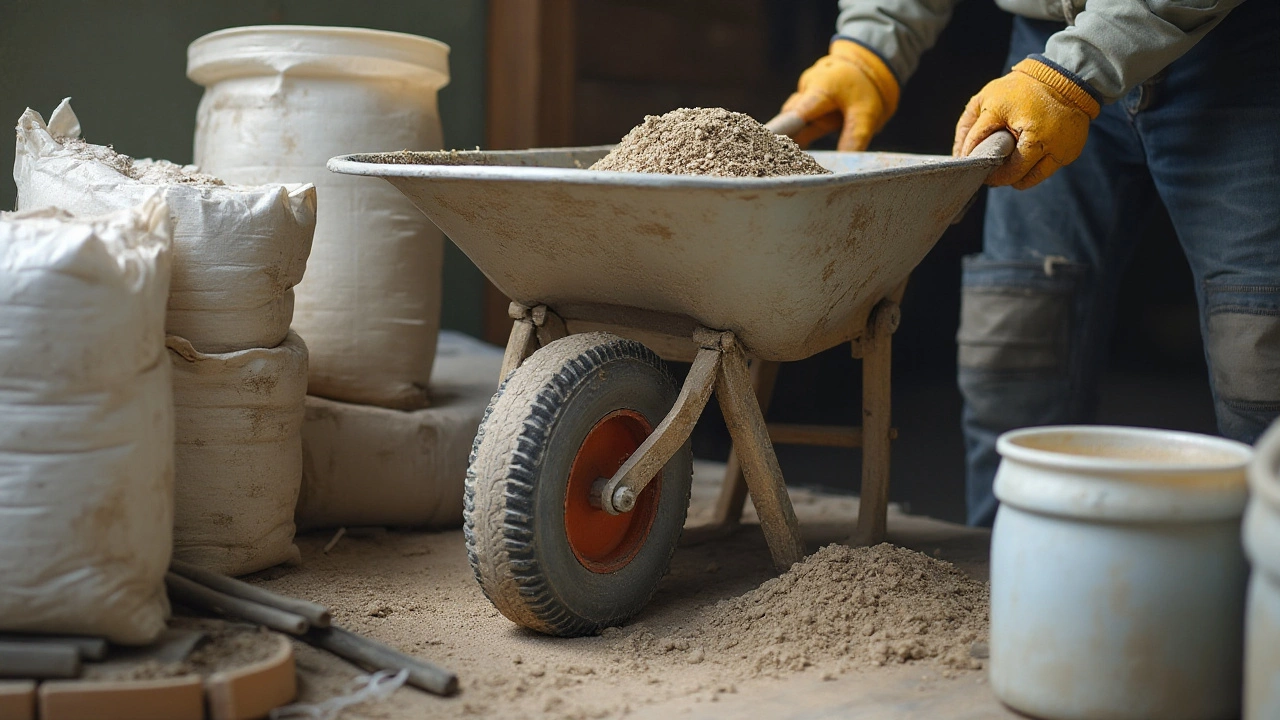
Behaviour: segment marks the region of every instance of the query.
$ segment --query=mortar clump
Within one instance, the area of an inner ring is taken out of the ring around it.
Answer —
[[[749,116],[720,108],[681,108],[659,116],[646,116],[644,122],[632,129],[610,153],[592,165],[590,169],[663,174],[733,177],[768,177],[830,174],[791,139],[774,133]]]

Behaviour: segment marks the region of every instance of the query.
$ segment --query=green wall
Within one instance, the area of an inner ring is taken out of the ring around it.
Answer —
[[[131,156],[163,158],[182,163],[191,163],[195,115],[202,89],[185,78],[187,44],[206,33],[228,27],[263,24],[311,24],[376,28],[428,36],[450,44],[451,83],[439,95],[446,147],[469,148],[483,144],[486,0],[0,0],[0,118],[12,127],[27,106],[47,117],[63,97],[71,97],[89,142],[110,145]],[[477,335],[481,332],[481,275],[451,243],[446,246],[443,325]],[[0,182],[0,209],[13,209],[17,193],[12,181]],[[13,144],[0,144],[0,166],[12,168]]]

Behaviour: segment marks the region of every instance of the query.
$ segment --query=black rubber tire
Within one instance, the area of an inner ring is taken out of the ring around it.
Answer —
[[[554,636],[583,636],[623,622],[646,606],[669,565],[686,517],[692,478],[692,454],[687,441],[664,468],[656,515],[647,538],[633,559],[615,572],[597,573],[586,569],[575,557],[565,533],[564,500],[571,464],[587,433],[607,414],[622,407],[640,413],[655,428],[675,402],[679,389],[662,360],[644,345],[603,332],[567,336],[536,352],[506,379],[493,398],[478,429],[466,475],[464,531],[469,562],[485,594],[500,612],[520,625]]]

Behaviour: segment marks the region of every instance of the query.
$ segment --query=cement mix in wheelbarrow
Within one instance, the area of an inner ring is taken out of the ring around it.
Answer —
[[[730,177],[772,177],[792,175],[823,175],[832,172],[820,165],[791,139],[774,133],[747,115],[718,108],[681,108],[659,116],[646,116],[643,122],[631,130],[612,151],[589,168],[595,170]]]

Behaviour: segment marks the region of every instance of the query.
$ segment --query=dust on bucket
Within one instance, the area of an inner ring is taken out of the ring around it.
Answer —
[[[1233,441],[1184,432],[1103,426],[1063,426],[1019,430],[1002,435],[996,446],[1002,457],[994,488],[1001,503],[992,537],[990,678],[993,690],[1005,704],[1036,717],[1065,720],[1161,718],[1165,720],[1228,718],[1239,714],[1242,670],[1242,618],[1247,570],[1239,540],[1240,520],[1247,497],[1245,470],[1253,449]]]

